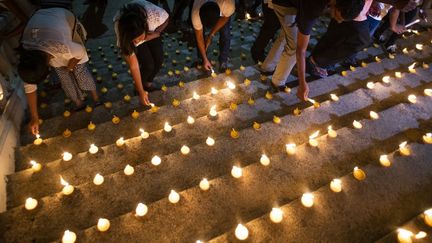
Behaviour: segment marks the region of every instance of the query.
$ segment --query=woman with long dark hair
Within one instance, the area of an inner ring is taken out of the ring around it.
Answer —
[[[157,89],[152,82],[154,78],[161,68],[163,60],[163,48],[161,34],[168,24],[169,14],[163,9],[145,0],[136,0],[124,5],[114,18],[115,30],[117,38],[117,44],[129,66],[136,90],[139,95],[141,103],[149,106],[148,93]]]

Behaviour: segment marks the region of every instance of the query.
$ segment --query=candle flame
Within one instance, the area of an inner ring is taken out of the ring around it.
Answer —
[[[227,87],[232,90],[236,88],[236,85],[230,81],[227,81]]]
[[[139,129],[140,133],[144,133],[145,132],[144,129],[141,128]]]
[[[416,64],[416,62],[415,62],[409,66],[408,69],[410,70],[414,69],[414,68]]]
[[[66,186],[68,186],[70,184],[64,180],[62,176],[60,176],[60,181],[61,185]]]
[[[33,160],[32,160],[31,159],[30,164],[33,166],[37,164],[37,162]]]
[[[427,233],[423,231],[418,232],[415,236],[414,235],[415,239],[422,239],[426,237],[427,235]]]
[[[40,138],[40,134],[36,134],[36,138],[39,139]]]
[[[407,141],[405,141],[403,142],[399,145],[400,150],[401,149],[402,149],[406,147],[407,143]]]
[[[320,130],[317,131],[311,135],[310,134],[309,139],[314,139],[318,137],[320,132],[318,131]]]

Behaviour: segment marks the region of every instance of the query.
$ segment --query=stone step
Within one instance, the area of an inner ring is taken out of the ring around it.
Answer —
[[[87,152],[78,155],[74,162],[65,162],[57,160],[46,165],[48,169],[36,174],[32,173],[31,169],[25,170],[21,173],[17,173],[9,177],[9,208],[21,204],[28,194],[37,192],[37,196],[44,196],[55,192],[58,186],[58,179],[55,175],[61,174],[68,178],[73,178],[75,186],[90,180],[93,174],[89,174],[88,168],[92,168],[91,172],[105,174],[121,170],[123,165],[118,164],[118,161],[134,161],[138,164],[150,159],[154,154],[165,155],[178,151],[181,146],[186,144],[190,147],[203,142],[209,134],[215,137],[228,135],[230,129],[234,127],[238,130],[248,127],[255,121],[261,122],[271,120],[273,112],[277,112],[279,116],[290,114],[293,110],[292,106],[298,102],[295,97],[290,96],[277,106],[276,101],[268,102],[263,99],[257,100],[257,108],[252,108],[247,105],[239,105],[239,111],[232,119],[228,118],[215,124],[217,129],[213,129],[208,126],[210,121],[205,117],[198,119],[194,126],[198,133],[191,133],[189,124],[180,124],[174,128],[180,132],[176,134],[176,142],[172,142],[171,137],[164,136],[162,131],[156,131],[154,136],[163,144],[157,144],[152,141],[147,143],[139,138],[132,138],[129,142],[127,151],[120,150],[114,144],[103,148],[105,154],[99,154],[95,156],[88,156]],[[407,81],[406,76],[400,80],[401,84],[394,82],[388,87],[378,87],[377,90],[388,89],[387,95],[391,92],[401,93],[390,98],[385,94],[378,95],[373,91],[363,89],[355,90],[348,94],[340,97],[340,102],[332,104],[330,114],[335,113],[338,117],[369,107],[377,111],[384,109],[400,99],[406,100],[406,96],[414,91],[404,89],[403,82]],[[325,94],[326,100],[330,91],[333,91],[337,86],[332,79],[311,83],[312,96]],[[298,124],[299,128],[304,129],[302,125],[307,124],[307,119],[318,120],[317,122],[328,122],[329,114],[320,110],[321,115],[314,117],[302,116],[302,122]],[[35,190],[34,186],[53,184],[46,191]],[[232,116],[232,111],[227,110],[219,112],[220,117]],[[244,126],[236,125],[238,118],[242,119]],[[418,80],[416,85],[422,91],[424,87]],[[293,120],[293,125],[297,124],[296,119],[287,115],[288,119]],[[286,94],[276,94],[281,100]],[[149,145],[144,148],[139,148],[144,143]],[[377,107],[373,101],[382,103]],[[411,83],[415,79],[410,79]],[[280,110],[284,106],[288,107]]]
[[[90,131],[86,128],[87,124],[83,124],[85,128],[74,131],[69,139],[59,136],[45,139],[43,144],[38,146],[31,144],[21,147],[17,152],[17,168],[24,168],[28,166],[29,159],[31,159],[45,163],[58,159],[65,150],[74,154],[87,151],[91,143],[101,146],[115,143],[118,138],[123,137],[126,139],[140,135],[139,129],[142,128],[149,132],[153,132],[163,129],[164,123],[168,122],[172,125],[185,123],[188,115],[192,115],[195,119],[208,116],[209,110],[213,105],[217,105],[217,110],[229,109],[231,102],[240,103],[246,101],[251,97],[258,98],[266,93],[265,88],[268,87],[260,83],[254,82],[253,85],[247,86],[243,84],[237,84],[238,88],[235,92],[223,86],[216,95],[206,94],[201,96],[199,100],[195,100],[191,98],[183,100],[179,108],[175,109],[171,106],[162,106],[159,111],[155,114],[149,110],[142,113],[137,119],[133,119],[130,115],[122,119],[120,123],[116,125],[109,121],[98,125],[94,131]],[[206,84],[204,82],[200,87],[204,88]],[[178,93],[188,92],[182,89]],[[189,89],[189,97],[193,94]],[[209,86],[206,92],[211,91]],[[207,85],[212,86],[211,81]]]
[[[134,96],[134,85],[130,75],[126,72],[118,74],[117,80],[105,79],[106,81],[102,84],[97,84],[99,92],[103,86],[108,89],[107,93],[101,95],[101,99],[105,102],[114,102],[122,100],[125,95]],[[64,94],[61,89],[50,91],[46,98],[42,98],[42,103],[49,104],[44,108],[39,109],[40,116],[44,119],[49,119],[57,116],[61,116],[65,110],[71,110],[71,104],[65,104],[64,100],[65,100]],[[208,73],[194,68],[193,68],[188,72],[181,75],[168,76],[166,73],[161,73],[155,78],[154,82],[157,86],[161,86],[164,84],[168,86],[175,86],[181,81],[188,82],[209,77]],[[243,61],[238,57],[231,60],[233,66],[238,67],[242,64],[246,66],[252,65],[251,61]],[[117,86],[118,84],[122,84],[123,88],[118,90]],[[111,72],[107,76],[111,77]],[[158,93],[157,91],[152,93]]]
[[[61,115],[45,120],[40,129],[41,135],[44,139],[59,136],[67,129],[73,132],[80,129],[86,128],[90,121],[97,125],[106,122],[110,122],[114,115],[121,118],[130,116],[135,109],[139,112],[150,109],[140,104],[138,96],[130,95],[131,99],[129,103],[123,100],[112,103],[112,108],[108,109],[103,106],[94,108],[92,112],[88,114],[85,110],[78,112],[72,112],[71,116],[66,118]],[[243,82],[246,77],[252,79],[257,75],[258,71],[254,67],[249,67],[243,72],[237,71],[229,76],[222,74],[215,79],[206,77],[195,82],[185,83],[184,88],[177,87],[169,87],[167,92],[160,91],[156,91],[149,94],[150,101],[160,107],[167,106],[172,106],[173,98],[182,102],[192,97],[193,91],[200,95],[204,95],[208,96],[212,86],[219,90],[226,88],[225,82],[229,79],[235,82]],[[33,143],[34,136],[24,132],[21,137],[23,145]],[[220,94],[216,96],[222,96]]]
[[[271,165],[265,168],[257,162],[260,156],[255,156],[254,162],[250,165],[242,159],[232,159],[225,169],[225,175],[214,179],[210,180],[211,188],[209,192],[202,192],[198,186],[182,191],[180,204],[174,205],[170,204],[166,198],[153,203],[143,192],[133,192],[141,195],[136,198],[135,204],[129,203],[129,212],[117,218],[111,219],[111,228],[109,232],[103,234],[99,233],[92,227],[79,234],[78,238],[83,242],[126,239],[133,236],[136,241],[155,241],[160,240],[169,241],[189,242],[200,239],[208,239],[236,225],[238,220],[248,220],[263,214],[273,204],[286,202],[296,198],[308,188],[318,188],[337,176],[343,175],[350,172],[354,166],[364,166],[381,152],[383,148],[378,146],[381,143],[397,146],[393,140],[395,135],[410,128],[417,128],[420,124],[415,120],[423,116],[414,117],[418,113],[416,109],[409,105],[401,104],[380,113],[382,120],[375,121],[365,120],[361,121],[366,127],[360,131],[349,128],[338,129],[339,137],[330,141],[325,135],[319,139],[319,149],[313,149],[307,144],[299,146],[295,157],[287,156],[283,149],[283,143],[278,146],[280,150],[270,157]],[[137,219],[132,212],[136,203],[142,200],[149,205],[149,213],[142,219]],[[233,179],[229,173],[231,165],[237,165],[243,167],[243,177],[239,179]],[[384,125],[402,114],[401,123],[388,126]],[[99,217],[105,217],[111,209],[107,209]],[[170,187],[179,191],[174,182]],[[200,176],[205,177],[208,173],[202,172]],[[326,173],[321,169],[326,167]],[[432,103],[429,99],[428,106]],[[200,183],[198,178],[195,183]],[[377,130],[383,131],[377,134]],[[167,189],[165,195],[169,193]]]
[[[281,207],[284,217],[283,221],[279,224],[272,223],[267,214],[248,222],[243,222],[236,219],[232,219],[243,223],[249,230],[248,242],[263,242],[267,241],[284,242],[310,242],[316,239],[324,239],[330,242],[371,242],[382,236],[390,228],[395,224],[416,214],[420,208],[432,204],[432,183],[430,179],[432,175],[432,162],[429,158],[431,154],[431,145],[417,144],[409,144],[413,156],[405,157],[397,155],[389,156],[393,166],[387,168],[380,166],[376,163],[367,165],[363,169],[367,175],[365,180],[360,182],[355,179],[351,173],[340,178],[343,184],[343,192],[337,194],[331,191],[328,184],[333,177],[329,176],[326,184],[313,192],[314,198],[314,204],[312,208],[307,208],[301,205],[299,197],[292,198],[289,203]],[[237,242],[232,231],[210,241],[208,242]],[[103,237],[108,234],[97,234],[92,230],[91,238]],[[113,230],[117,228],[123,228],[127,221],[123,221],[119,226],[111,224]],[[273,205],[269,205],[267,211],[268,212]]]
[[[404,239],[411,239],[411,241],[418,242],[424,243],[432,241],[432,227],[430,219],[430,211],[428,211],[426,217],[426,211],[430,209],[430,205],[426,205],[425,209],[418,215],[412,219],[407,222],[402,223],[402,225],[398,224],[401,222],[395,222],[395,224],[391,227],[392,229],[397,226],[398,228],[394,230],[380,239],[375,242],[379,243],[410,242],[410,241],[401,241]],[[425,237],[421,232],[426,233]],[[424,208],[418,208],[420,211]],[[402,240],[398,240],[399,237]]]
[[[218,139],[215,146],[211,148],[204,145],[199,145],[195,147],[196,153],[191,153],[189,158],[175,154],[163,161],[163,165],[169,164],[169,169],[159,166],[158,170],[150,166],[137,166],[135,176],[127,178],[121,173],[107,177],[103,186],[97,189],[93,185],[87,184],[91,189],[87,190],[85,185],[82,187],[77,187],[77,193],[71,197],[67,198],[57,195],[41,199],[41,205],[47,205],[42,207],[33,220],[38,221],[38,216],[40,217],[49,211],[49,215],[56,218],[65,213],[64,204],[69,200],[67,212],[71,215],[77,215],[74,212],[81,203],[75,201],[85,200],[88,204],[86,210],[92,211],[96,210],[101,213],[108,214],[107,206],[118,209],[129,206],[142,198],[142,191],[147,193],[150,188],[155,188],[159,194],[154,199],[150,199],[152,195],[145,196],[147,201],[155,201],[165,196],[170,187],[179,190],[183,190],[197,184],[201,177],[206,176],[211,179],[219,176],[214,177],[206,170],[223,170],[218,173],[225,173],[233,165],[233,160],[238,161],[242,161],[242,165],[246,165],[252,161],[256,161],[263,149],[270,154],[276,152],[271,149],[282,150],[279,145],[286,143],[287,135],[295,135],[295,131],[302,130],[299,126],[307,121],[314,123],[322,123],[330,119],[330,114],[325,114],[324,110],[331,110],[328,102],[322,105],[322,109],[315,111],[311,108],[306,109],[300,119],[290,116],[294,119],[284,119],[281,128],[277,125],[270,123],[263,124],[262,131],[264,138],[251,129],[243,131],[240,138],[235,141],[232,139],[221,139],[224,146],[218,145]],[[392,115],[388,115],[385,112],[381,114],[382,118],[374,122],[379,125],[371,126],[365,121],[361,121],[365,126],[364,131],[375,136],[369,140],[379,139],[386,136],[390,137],[395,133],[397,134],[402,129],[417,127],[416,117],[428,118],[423,113],[418,110],[413,115],[411,110],[405,111],[400,106],[404,107],[407,105],[400,105],[395,108],[391,108]],[[402,120],[397,124],[387,126],[384,130],[382,128],[389,120],[385,118],[390,116],[390,119],[394,119],[394,114],[404,114],[407,118],[406,125]],[[260,137],[265,141],[270,137],[277,137],[263,148],[253,149],[255,142],[261,143]],[[421,97],[416,105],[418,109],[427,109],[430,99]],[[18,207],[8,211],[6,215],[15,218],[23,218],[12,214],[23,213],[22,207]],[[106,199],[110,202],[109,205],[103,206],[106,201],[93,198],[95,193]],[[76,228],[82,228],[89,220],[77,222]],[[178,175],[189,175],[186,171],[194,171],[189,179],[185,177],[179,178]],[[221,168],[213,168],[215,163],[221,164],[222,162],[228,164]],[[155,178],[142,177],[136,175],[141,174],[152,175],[154,172]],[[226,146],[234,149],[228,154],[223,152]],[[101,195],[112,190],[117,196]],[[126,184],[130,185],[122,190],[113,187],[121,186]],[[50,229],[51,234],[58,233],[61,229]],[[185,183],[186,179],[188,185],[183,187],[178,184]],[[249,154],[244,154],[243,149],[248,149]],[[375,135],[378,128],[380,131],[379,136]],[[245,146],[234,146],[240,142]],[[168,174],[168,180],[164,182],[166,174]],[[112,187],[108,189],[104,186],[108,184]],[[125,193],[129,196],[121,196],[120,193]],[[73,224],[69,216],[69,224]],[[43,233],[45,237],[49,237],[48,234]],[[94,210],[88,208],[95,206]],[[284,125],[290,124],[290,128]],[[348,149],[352,149],[351,143]],[[198,156],[204,156],[201,160]],[[36,221],[34,225],[40,225]],[[196,161],[202,162],[197,165]],[[44,229],[37,229],[38,232]],[[5,220],[5,222],[10,222],[10,220]],[[344,144],[350,144],[344,141]],[[166,188],[162,189],[161,185]],[[112,214],[109,218],[114,217]],[[277,134],[281,134],[279,138]],[[153,187],[151,183],[155,183]],[[132,183],[134,187],[130,187]],[[130,190],[134,190],[133,194]],[[21,227],[18,228],[25,230]]]

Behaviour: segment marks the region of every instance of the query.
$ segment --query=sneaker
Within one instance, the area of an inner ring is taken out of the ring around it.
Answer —
[[[271,71],[268,71],[260,67],[262,66],[259,65],[255,65],[255,68],[263,75],[267,76],[274,75],[272,74],[276,71],[275,70]]]
[[[286,87],[286,85],[283,85],[277,86],[272,82],[270,82],[273,92],[284,92]]]
[[[320,68],[317,66],[312,62],[310,57],[309,56],[306,60],[306,72],[310,74],[312,76],[316,78],[324,78],[328,76],[326,73],[325,74],[326,70],[321,68]],[[323,71],[325,70],[325,72]]]
[[[386,46],[386,51],[391,54],[397,53],[396,52],[397,46],[398,45],[395,44],[391,45],[387,47]]]
[[[228,68],[228,63],[226,62],[221,62],[219,68],[219,73],[224,73]]]

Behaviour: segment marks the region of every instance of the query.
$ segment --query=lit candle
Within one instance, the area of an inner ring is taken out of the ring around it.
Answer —
[[[318,141],[316,139],[319,135],[319,131],[317,131],[310,136],[309,137],[309,145],[313,147],[317,147],[318,145]]]
[[[186,155],[190,153],[190,148],[188,146],[184,145],[181,147],[181,153],[184,155]]]
[[[409,156],[410,154],[410,150],[407,146],[407,141],[404,142],[399,145],[399,153],[404,156]]]
[[[226,83],[228,88],[232,90],[233,90],[237,87],[236,86],[233,82],[229,81],[227,81],[227,83]]]
[[[378,113],[374,112],[375,111],[370,111],[369,116],[370,114],[371,119],[375,120],[379,119],[379,117]]]
[[[160,165],[161,163],[161,158],[158,156],[156,155],[151,159],[151,163],[156,166]]]
[[[304,193],[301,198],[301,204],[302,202],[303,206],[308,207],[312,207],[314,203],[314,195],[311,193]]]
[[[384,76],[382,79],[383,82],[386,83],[390,83],[390,76]]]
[[[333,127],[331,126],[329,126],[328,129],[328,136],[332,138],[338,137],[337,136],[337,132],[331,128]]]
[[[171,190],[171,191],[168,198],[170,202],[174,204],[178,202],[179,202],[180,198],[180,196],[175,190]]]
[[[62,185],[64,186],[62,190],[62,193],[65,195],[69,195],[73,193],[74,189],[74,187],[67,182],[61,177],[63,176],[60,176],[60,180],[61,184]]]
[[[137,119],[139,116],[139,112],[138,112],[135,110],[134,110],[131,115],[131,116],[133,119]]]
[[[254,99],[251,97],[248,99],[248,104],[250,105],[254,105],[255,103]]]
[[[335,94],[330,94],[330,98],[334,101],[337,102],[335,101],[339,101],[339,97]]]
[[[312,103],[314,107],[315,108],[319,108],[320,107],[320,103],[315,101],[315,100],[308,98],[308,101]]]
[[[93,182],[95,185],[99,185],[103,184],[104,180],[104,177],[98,173],[99,174],[96,174],[93,180]]]
[[[432,89],[425,89],[424,92],[425,95],[430,97],[431,95],[432,97]]]
[[[67,152],[64,152],[63,155],[63,160],[66,161],[70,161],[72,158],[73,157],[71,153]]]
[[[423,231],[419,231],[414,237],[416,239],[422,239],[426,237],[427,235],[427,233]]]
[[[200,189],[204,191],[207,191],[209,189],[210,185],[209,181],[205,178],[201,180],[199,184]]]
[[[415,104],[417,101],[417,99],[415,95],[413,94],[412,94],[408,96],[408,101],[411,103]]]
[[[280,124],[281,122],[281,118],[275,115],[273,117],[273,122],[276,124]]]
[[[74,243],[76,241],[77,237],[75,233],[71,231],[67,230],[66,230],[63,235],[62,239],[62,243]]]
[[[144,204],[142,203],[138,203],[138,204],[135,211],[135,216],[140,217],[142,217],[146,215],[148,211],[148,207]]]
[[[301,115],[301,108],[300,110],[297,106],[293,111],[293,113],[296,117],[297,116]]]
[[[355,120],[353,122],[353,127],[357,129],[361,129],[363,127],[361,123]]]
[[[125,143],[124,138],[122,137],[118,139],[117,138],[116,144],[119,148],[120,147],[124,145]]]
[[[381,59],[377,56],[375,56],[375,61],[379,63],[380,61],[381,63]]]
[[[195,100],[198,100],[200,97],[194,90],[192,98]]]
[[[410,73],[416,73],[415,67],[416,63],[415,61],[413,64],[408,67]]]
[[[209,137],[206,139],[206,144],[209,146],[213,146],[215,144],[215,140],[213,138]]]
[[[247,78],[244,80],[244,84],[247,86],[249,86],[251,83],[251,81]]]
[[[353,174],[356,179],[360,181],[365,179],[366,178],[366,174],[365,173],[362,169],[360,169],[356,166],[353,171]]]
[[[391,165],[391,161],[389,159],[387,155],[381,155],[379,159],[381,165],[385,167],[389,167]]]
[[[89,149],[89,153],[92,154],[96,154],[97,153],[99,149],[98,148],[95,144],[91,144]]]
[[[414,234],[410,231],[403,229],[398,229],[397,232],[398,232],[397,236],[399,243],[411,243],[412,241],[412,237]]]
[[[209,115],[212,117],[216,117],[218,113],[217,113],[216,109],[216,105],[213,105],[210,110]]]
[[[265,166],[268,166],[270,164],[270,160],[266,154],[262,154],[261,158],[260,159],[260,163]]]
[[[151,108],[150,111],[152,113],[156,113],[159,109],[160,108],[155,105],[156,104],[150,103]]]
[[[35,144],[33,145],[37,145],[37,146],[42,144],[43,141],[39,134],[36,134],[36,138],[33,143]]]
[[[149,133],[144,130],[145,129],[140,128],[139,131],[140,131],[140,135],[142,139],[146,139],[149,138]]]
[[[242,240],[246,240],[248,238],[249,232],[247,228],[243,225],[242,224],[238,224],[235,230],[235,235],[237,239]]]
[[[427,209],[429,210],[424,211],[424,222],[431,227],[432,227],[432,209]]]
[[[258,122],[254,122],[253,124],[253,128],[256,130],[258,130],[262,127],[261,126]]]
[[[374,89],[375,85],[375,83],[373,82],[368,82],[366,86],[367,86],[368,89]]]
[[[268,90],[265,95],[265,98],[269,100],[273,99],[273,96]]]
[[[402,50],[404,54],[409,54],[409,52],[407,48],[405,48]]]
[[[231,175],[235,178],[239,178],[242,177],[242,168],[237,166],[233,166],[231,171]]]
[[[427,134],[423,135],[423,141],[427,144],[432,144],[432,133],[425,133]]]
[[[213,87],[211,89],[211,93],[212,95],[216,95],[218,92],[218,90]]]
[[[134,167],[133,167],[128,164],[128,165],[125,166],[124,170],[124,174],[128,176],[132,175],[133,173],[134,175]]]
[[[283,217],[283,213],[281,209],[279,208],[272,208],[271,212],[270,213],[270,218],[272,222],[276,223],[280,223],[282,221]]]
[[[103,232],[107,231],[110,227],[110,221],[107,219],[103,218],[99,218],[97,225],[97,229],[101,232]]]
[[[90,123],[88,125],[88,130],[92,131],[95,130],[96,126],[91,120]]]
[[[191,116],[188,116],[187,119],[187,123],[191,125],[195,123],[195,119]]]
[[[30,197],[31,198],[27,198],[25,204],[25,209],[30,211],[31,210],[35,209],[37,207],[38,203],[38,201],[37,200]]]
[[[402,73],[400,72],[395,72],[395,77],[398,78],[402,78]]]
[[[246,13],[245,16],[247,20],[250,20],[251,19],[251,15],[248,13]]]
[[[423,50],[423,44],[416,44],[416,49],[419,50]]]
[[[429,64],[423,62],[422,66],[424,70],[425,69],[428,69],[429,68]]]
[[[164,129],[164,131],[168,133],[172,131],[172,126],[167,122],[165,122]]]
[[[37,161],[31,160],[30,163],[32,166],[33,173],[34,172],[39,172],[41,170],[42,166],[41,164],[36,162]]]
[[[286,152],[290,155],[294,155],[296,152],[296,144],[294,143],[289,143],[291,144],[287,144],[285,145],[286,149]]]
[[[330,188],[333,192],[338,193],[342,191],[342,181],[339,179],[333,179],[330,184]]]
[[[236,131],[233,127],[230,133],[230,136],[235,139],[239,137],[239,133],[240,132]]]

